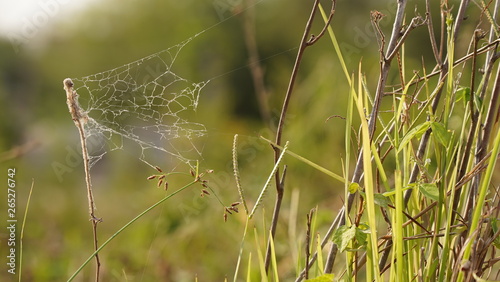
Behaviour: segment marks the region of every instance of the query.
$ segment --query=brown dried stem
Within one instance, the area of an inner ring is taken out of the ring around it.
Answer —
[[[426,14],[429,37],[435,60],[439,66],[442,65],[442,60],[441,55],[443,55],[439,52],[434,32],[433,22],[432,19],[430,7],[430,0],[426,0]]]
[[[470,91],[469,109],[470,113],[471,121],[468,138],[464,152],[471,152],[473,144],[476,138],[476,129],[478,125],[479,111],[475,111],[475,104],[474,97],[476,96],[475,85],[475,78],[477,58],[477,53],[479,38],[477,29],[473,41],[473,51],[471,76]],[[457,176],[457,180],[461,179],[465,174],[466,174],[470,156],[470,154],[466,153],[461,161],[460,169]],[[455,196],[452,206],[453,210],[457,210],[460,198]],[[475,194],[472,190],[471,197],[475,199]],[[453,222],[456,214],[453,214],[451,220]],[[461,190],[458,190],[457,194],[461,194]],[[468,218],[468,212],[465,216],[465,218]]]
[[[334,13],[335,13],[336,1],[332,0],[332,4],[329,17],[323,28],[319,34],[315,36],[310,33],[315,16],[320,2],[319,0],[315,0],[308,20],[306,24],[303,36],[301,40],[298,52],[296,58],[283,104],[279,122],[276,135],[276,140],[275,142],[278,146],[281,145],[281,140],[289,104],[291,99],[299,68],[306,48],[313,45],[315,43],[324,35],[326,30],[329,25]],[[271,233],[268,241],[265,262],[265,269],[268,271],[271,259],[270,239],[274,238],[282,200],[284,193],[284,182],[285,172],[281,178],[280,176],[279,169],[275,172],[275,184],[277,192],[277,200],[274,208],[273,219],[271,223]],[[275,164],[278,160],[280,155],[280,150],[278,147],[274,147]]]
[[[305,279],[309,279],[309,266],[308,264],[310,256],[310,252],[311,234],[311,228],[312,220],[314,213],[315,209],[311,209],[309,213],[307,215],[307,222],[305,249],[305,260],[306,264],[305,269]]]
[[[88,117],[84,111],[81,108],[78,102],[78,94],[73,88],[74,85],[71,79],[66,78],[63,83],[65,92],[66,90],[68,108],[74,122],[78,130],[80,138],[84,163],[84,167],[89,209],[90,220],[92,224],[94,248],[95,252],[99,248],[97,234],[97,223],[103,221],[95,216],[95,204],[93,194],[90,174],[89,159],[84,128],[85,123],[88,121]],[[99,281],[100,263],[98,253],[95,253],[96,265],[95,281]]]
[[[431,105],[431,109],[432,113],[435,113],[438,107],[442,92],[443,88],[443,83],[448,73],[448,63],[446,62],[441,65],[438,73],[440,74],[438,86],[436,88],[434,92],[436,93]],[[454,27],[453,33],[454,35],[453,40],[455,43],[459,29],[464,18],[465,10],[469,3],[469,0],[462,0],[461,3]],[[424,133],[421,139],[417,152],[416,156],[417,160],[422,158],[426,150],[429,138],[431,133],[431,128]],[[413,183],[416,182],[420,170],[417,164],[413,168],[410,176],[409,183]],[[410,189],[405,192],[404,199],[405,203],[408,203],[412,193],[412,189]],[[444,10],[441,12],[444,13]]]
[[[490,139],[491,134],[497,113],[498,102],[500,91],[500,66],[497,71],[490,102],[489,107],[486,114],[486,118],[478,141],[476,145],[476,149],[475,162],[477,163],[483,159],[488,149],[487,147]],[[490,31],[489,42],[496,42],[494,50],[493,48],[488,51],[486,55],[486,60],[484,69],[485,73],[484,75],[485,79],[481,91],[480,96],[483,100],[488,86],[494,63],[498,58],[498,54],[495,56],[495,51],[498,46],[498,38],[494,40],[495,31],[494,33],[495,26],[491,25]],[[472,196],[468,198],[466,210],[470,210],[474,203],[475,193],[479,184],[480,178],[479,176],[474,179],[471,189]],[[493,20],[496,20],[498,13],[498,8],[500,1],[495,1],[495,11],[493,16]],[[469,217],[469,214],[465,215]]]

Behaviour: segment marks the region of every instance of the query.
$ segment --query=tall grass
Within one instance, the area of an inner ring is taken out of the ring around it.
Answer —
[[[318,247],[315,253],[304,252],[308,262],[303,263],[295,281],[300,281],[307,277],[318,276],[308,281],[330,281],[334,279],[349,281],[487,281],[500,278],[498,250],[500,246],[498,219],[500,199],[495,167],[500,147],[499,123],[488,120],[498,112],[498,99],[500,84],[500,69],[493,71],[499,57],[497,47],[499,43],[497,18],[498,2],[481,2],[480,8],[472,7],[468,1],[462,1],[456,9],[443,0],[438,10],[426,0],[425,15],[411,18],[405,2],[399,0],[391,36],[386,36],[380,26],[381,13],[373,11],[371,20],[378,39],[380,55],[380,71],[376,91],[367,81],[360,61],[358,75],[351,75],[330,23],[332,13],[328,18],[319,5],[342,70],[349,93],[341,98],[349,101],[345,117],[345,154],[343,177],[310,160],[306,156],[288,152],[301,161],[345,183],[345,203],[325,235],[323,242],[317,241]],[[428,62],[408,77],[411,54],[407,49],[406,44],[414,44],[413,30],[423,28],[428,27],[429,44],[433,51],[435,64],[430,72]],[[463,28],[466,11],[474,8],[476,29],[472,34]],[[457,59],[458,37],[470,37],[470,45],[466,53]],[[359,147],[352,150],[352,127],[359,129],[357,143]],[[441,31],[437,39],[434,34],[436,18],[440,20]],[[281,150],[279,137],[275,143],[268,141],[276,149]],[[321,266],[324,252],[329,255],[325,267]],[[387,83],[391,75],[399,78],[396,83]],[[356,160],[356,166],[352,172],[350,164],[351,160]],[[276,257],[273,247],[272,258],[274,268]],[[316,266],[324,271],[309,272]],[[279,280],[274,273],[266,278]],[[286,93],[285,104],[289,102],[290,93]],[[277,175],[277,185],[283,180]],[[262,276],[267,268],[261,266]],[[273,243],[274,232],[269,237]]]
[[[331,1],[330,14],[325,13],[320,2],[316,0],[306,24],[283,103],[274,142],[262,137],[274,153],[273,165],[268,175],[258,178],[265,180],[259,195],[254,199],[240,180],[249,176],[240,174],[238,162],[237,134],[233,142],[233,168],[238,195],[244,209],[240,248],[234,267],[233,281],[303,281],[377,281],[486,281],[500,278],[499,256],[500,240],[499,212],[500,198],[496,164],[500,149],[500,133],[498,121],[500,87],[499,44],[497,17],[499,0],[481,3],[476,7],[464,0],[454,7],[443,0],[438,7],[425,1],[425,16],[415,15],[405,0],[399,0],[390,35],[381,27],[382,13],[375,11],[371,12],[371,21],[379,47],[379,74],[375,85],[366,76],[362,60],[355,66],[348,66],[330,22],[337,10],[336,0]],[[294,152],[294,140],[282,140],[289,104],[293,102],[297,74],[304,55],[319,41],[329,38],[343,73],[343,82],[347,91],[338,97],[346,100],[343,160],[338,160],[344,167],[339,174],[305,155]],[[302,218],[295,214],[291,221],[303,222],[304,242],[285,242],[277,227],[284,217],[280,212],[286,186],[288,156],[330,177],[331,182],[343,186],[344,204],[338,211],[324,211],[314,205],[315,211]],[[418,70],[409,69],[414,66],[411,44],[429,44],[435,63],[423,62]],[[71,279],[112,239],[140,217],[177,193],[200,181],[197,171],[194,180],[141,213],[100,246],[76,272]],[[322,29],[312,37],[312,22],[318,21],[317,10],[323,15]],[[477,24],[476,30],[462,29],[468,10],[472,15],[468,20]],[[293,247],[294,261],[280,255],[284,246]],[[456,51],[463,48],[459,39],[470,38],[469,47],[463,55]],[[264,198],[274,196],[275,203],[270,214]],[[413,37],[417,29],[426,30],[428,38]],[[236,206],[225,207],[224,217],[238,211]],[[330,223],[317,219],[327,212]],[[275,194],[269,191],[274,179]],[[257,211],[262,211],[262,219],[255,216]],[[437,39],[434,30],[440,30]]]

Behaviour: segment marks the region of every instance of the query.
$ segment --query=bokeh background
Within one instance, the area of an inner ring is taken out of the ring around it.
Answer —
[[[273,150],[259,136],[273,137],[300,39],[313,1],[258,0],[108,1],[77,1],[35,0],[21,12],[2,2],[0,13],[4,19],[0,39],[0,179],[6,184],[7,168],[16,168],[17,232],[18,239],[31,184],[33,188],[24,234],[22,273],[23,281],[65,281],[92,252],[91,226],[88,220],[87,201],[78,133],[67,110],[62,82],[65,77],[77,78],[111,69],[173,46],[204,31],[181,50],[172,71],[194,82],[211,80],[201,93],[198,108],[192,119],[205,125],[208,134],[193,141],[201,151],[200,170],[213,169],[215,173],[205,176],[219,198],[227,205],[239,199],[232,173],[232,144],[234,134],[239,134],[239,157],[241,178],[248,202],[252,206],[273,165]],[[233,276],[244,227],[244,215],[233,215],[224,223],[222,206],[214,195],[200,197],[201,186],[195,186],[176,196],[141,219],[121,234],[100,253],[103,266],[103,281],[195,281],[222,281]],[[289,140],[291,150],[339,174],[342,168],[345,124],[342,119],[331,116],[345,116],[348,88],[330,40],[326,37],[307,50],[300,71],[282,140]],[[99,241],[104,241],[132,218],[164,196],[165,192],[146,178],[156,172],[139,160],[139,155],[119,149],[106,155],[91,171],[98,215],[104,219],[99,226]],[[288,171],[285,197],[276,242],[283,277],[293,277],[297,250],[304,238],[306,212],[318,206],[318,226],[325,229],[342,203],[344,185],[287,156]],[[378,72],[378,46],[370,21],[370,10],[378,10],[386,15],[380,26],[389,33],[395,11],[395,1],[338,1],[337,10],[332,23],[350,71],[355,72],[361,59],[369,87],[374,91]],[[262,114],[250,70],[245,25],[250,10],[256,15],[252,25],[268,98],[267,116]],[[413,54],[407,62],[409,71],[421,68],[422,62],[432,65],[432,56],[425,28],[417,29],[407,50]],[[275,195],[272,186],[257,216],[261,225],[269,225]],[[4,227],[0,229],[1,277],[16,278],[6,274],[7,233]],[[174,175],[169,181],[171,190],[191,181],[190,175]],[[77,281],[92,281],[93,262],[78,275]],[[165,171],[189,172],[187,167],[158,164]],[[408,10],[424,13],[421,1],[409,1]],[[0,219],[6,216],[6,200],[0,202]],[[313,28],[317,34],[323,25],[319,17]],[[0,192],[4,200],[8,191],[4,184]]]

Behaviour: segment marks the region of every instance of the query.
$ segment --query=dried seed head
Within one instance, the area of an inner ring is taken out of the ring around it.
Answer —
[[[205,171],[209,174],[210,174],[214,172],[214,170],[210,169],[209,169]]]
[[[151,180],[157,177],[155,176],[157,175],[152,175],[148,177],[147,180]]]
[[[165,175],[161,175],[161,177],[160,175],[158,179],[160,180],[165,178]]]
[[[155,169],[161,173],[164,172],[157,166],[155,166]]]
[[[162,184],[163,182],[164,181],[160,179],[158,182],[157,186],[160,187]]]
[[[234,207],[240,205],[238,204],[242,204],[239,202],[235,202],[230,205]]]
[[[203,193],[207,195],[211,195],[210,194],[207,190],[203,189],[201,190],[202,192]]]
[[[192,168],[191,170],[190,168],[190,172],[191,176],[195,177],[195,173]]]
[[[227,222],[227,215],[228,214],[224,213],[223,218],[224,218],[224,222]]]
[[[168,189],[168,182],[165,182],[164,189],[166,192]]]
[[[232,213],[226,206],[225,210],[227,213],[232,214]]]
[[[231,206],[230,209],[237,213],[239,212],[238,208],[234,206]]]

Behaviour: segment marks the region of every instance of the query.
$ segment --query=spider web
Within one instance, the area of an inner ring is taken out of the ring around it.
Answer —
[[[194,167],[201,154],[194,144],[195,139],[206,134],[206,129],[204,125],[190,120],[197,108],[200,92],[209,81],[194,83],[174,73],[172,69],[180,50],[200,33],[180,43],[167,49],[113,69],[79,78],[74,78],[75,89],[79,96],[82,109],[89,116],[84,128],[88,148],[90,168],[94,166],[104,155],[111,151],[121,149],[133,155],[138,154],[140,160],[151,166],[156,167],[152,163],[167,163],[171,166],[175,166],[181,163]]]

